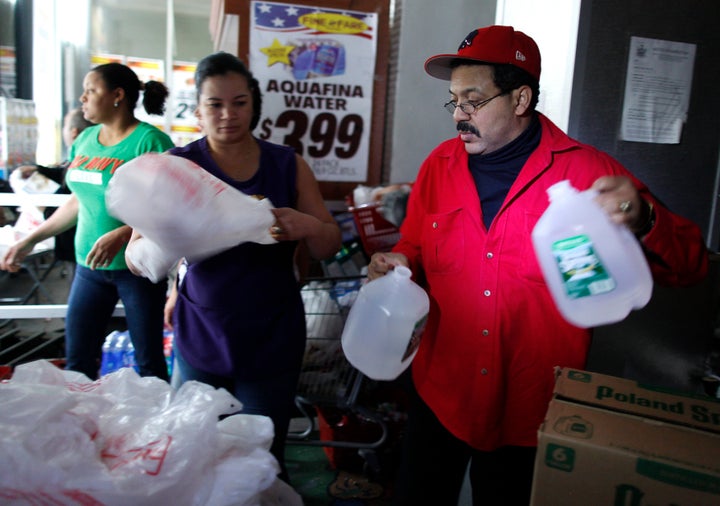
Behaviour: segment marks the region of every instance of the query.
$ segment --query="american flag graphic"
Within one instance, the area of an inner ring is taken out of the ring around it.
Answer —
[[[368,17],[367,13],[329,9],[307,6],[293,5],[269,2],[253,2],[254,24],[254,28],[258,30],[280,32],[287,33],[298,32],[311,35],[315,35],[323,33],[310,28],[300,23],[300,19],[303,15],[322,13],[327,13],[340,14],[360,20],[364,20]]]

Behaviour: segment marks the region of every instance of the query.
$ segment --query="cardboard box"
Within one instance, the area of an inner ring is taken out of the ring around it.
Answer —
[[[558,369],[554,395],[539,433],[531,506],[720,506],[720,403],[710,398],[701,398],[639,384],[633,381],[600,374],[570,369]]]

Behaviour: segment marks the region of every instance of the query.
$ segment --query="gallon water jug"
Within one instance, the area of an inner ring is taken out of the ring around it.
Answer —
[[[405,267],[398,266],[384,276],[369,282],[362,286],[350,310],[341,338],[343,350],[349,362],[369,378],[377,380],[391,380],[397,378],[408,366],[416,354],[429,310],[429,300],[426,292],[411,280],[411,270]]]
[[[650,270],[638,241],[626,227],[614,223],[594,200],[597,192],[593,190],[579,192],[565,179],[548,188],[550,204],[532,231],[532,238],[536,254],[547,284],[560,312],[567,321],[579,327],[590,327],[614,323],[624,319],[632,310],[644,307],[651,298],[653,282]]]

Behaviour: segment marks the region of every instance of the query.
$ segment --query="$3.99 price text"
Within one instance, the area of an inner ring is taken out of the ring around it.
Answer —
[[[276,138],[278,142],[292,148],[301,156],[309,156],[313,158],[335,157],[339,159],[349,159],[355,156],[359,148],[362,138],[364,126],[362,116],[355,114],[348,114],[340,118],[331,113],[324,112],[317,115],[310,121],[306,113],[299,110],[286,110],[275,118],[274,124],[272,118],[267,118],[261,121],[260,125],[261,131],[259,137],[267,141],[273,134],[273,129],[287,131],[282,138]]]

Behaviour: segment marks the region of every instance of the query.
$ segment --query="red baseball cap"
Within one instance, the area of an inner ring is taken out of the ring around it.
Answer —
[[[443,54],[432,56],[425,61],[424,68],[428,74],[438,79],[449,80],[451,75],[450,62],[456,59],[499,64],[511,64],[526,71],[539,81],[541,70],[541,61],[540,52],[536,43],[532,38],[510,26],[493,26],[479,28],[469,33],[460,45],[456,54]]]

